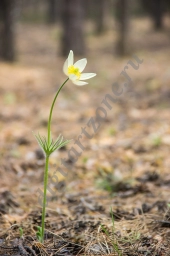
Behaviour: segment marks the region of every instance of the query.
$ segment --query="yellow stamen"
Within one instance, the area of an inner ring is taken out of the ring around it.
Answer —
[[[77,79],[80,79],[81,74],[78,68],[77,68],[72,65],[73,66],[69,66],[68,69],[68,74],[73,74],[77,76]]]

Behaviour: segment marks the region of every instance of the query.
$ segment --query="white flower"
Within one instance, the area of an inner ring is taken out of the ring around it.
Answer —
[[[97,75],[94,73],[82,73],[82,72],[85,68],[87,63],[87,59],[86,58],[79,60],[73,64],[74,60],[74,55],[72,50],[71,49],[67,59],[66,60],[63,67],[63,71],[69,78],[74,84],[81,86],[89,83],[83,81],[81,80],[86,80],[91,78]]]

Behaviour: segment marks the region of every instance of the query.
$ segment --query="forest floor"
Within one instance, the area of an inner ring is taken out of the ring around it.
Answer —
[[[43,175],[45,159],[34,137],[33,132],[46,135],[47,123],[50,105],[57,89],[66,78],[62,70],[65,59],[60,56],[59,40],[61,32],[59,28],[42,25],[17,24],[17,39],[18,59],[14,64],[0,63],[0,212],[0,255],[89,255],[166,256],[170,255],[170,159],[169,155],[170,143],[170,65],[169,61],[170,51],[170,32],[168,25],[163,31],[153,32],[149,19],[132,20],[130,36],[132,53],[123,58],[118,58],[115,53],[116,32],[110,29],[103,35],[97,37],[93,34],[92,27],[87,25],[86,34],[87,51],[86,56],[88,61],[86,72],[94,72],[98,75],[89,81],[87,86],[79,87],[74,85],[69,81],[59,95],[54,111],[52,125],[52,133],[55,138],[61,133],[67,139],[72,139],[71,143],[65,148],[53,154],[50,160],[49,184],[53,194],[48,191],[48,199],[45,241],[44,245],[40,244],[36,238],[37,226],[41,224],[41,206],[38,201],[38,195],[37,190],[43,190]],[[129,60],[135,61],[133,57],[133,52],[143,61],[139,66],[138,71],[129,66],[128,73],[132,81],[130,90],[124,86],[125,80],[121,73]],[[107,117],[96,131],[87,125],[90,118],[95,117],[97,108],[102,106],[106,109]],[[83,152],[74,142],[82,132],[82,127],[86,127],[89,134],[94,135],[90,140],[82,135]],[[73,147],[80,153],[75,164],[68,160],[69,150]],[[107,93],[118,100],[114,103],[110,102],[110,109],[101,103]],[[116,81],[119,85],[118,89],[123,91],[121,95],[115,97],[112,91],[112,86]],[[58,175],[58,182],[50,183],[54,173]],[[63,167],[60,162],[65,157],[67,166]],[[66,173],[65,177],[58,171],[59,167]],[[21,227],[23,231],[22,238],[20,233]]]

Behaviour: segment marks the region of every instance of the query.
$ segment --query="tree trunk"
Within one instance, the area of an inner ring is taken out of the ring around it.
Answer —
[[[83,27],[84,23],[83,0],[63,0],[62,17],[63,32],[62,41],[62,55],[67,56],[70,50],[74,50],[73,51],[76,55],[80,55],[84,54],[85,50],[84,35],[84,29]]]
[[[154,0],[152,5],[153,5],[152,11],[154,22],[154,28],[157,30],[162,29],[163,25],[162,19],[163,17],[163,1],[161,0]]]
[[[56,22],[61,20],[61,15],[63,3],[63,0],[50,0],[46,3],[48,4],[47,9],[47,21],[50,25],[51,24],[57,23]]]
[[[106,29],[106,18],[107,4],[108,4],[106,0],[95,0],[96,4],[96,10],[94,10],[95,12],[95,18],[96,26],[95,31],[96,29],[96,34],[102,34]]]
[[[56,0],[48,0],[48,5],[47,9],[48,7],[47,19],[48,23],[53,24],[55,23],[57,18],[56,11]]]
[[[14,0],[0,0],[0,58],[5,59],[3,60],[11,61],[11,62],[15,60],[15,51],[14,32]]]
[[[118,26],[118,30],[119,36],[118,34],[117,51],[118,55],[122,56],[127,54],[128,48],[127,50],[128,45],[127,41],[128,23],[128,1],[126,0],[117,0],[117,16]]]
[[[141,0],[142,5],[143,7],[149,14],[152,18],[153,19],[154,27],[157,30],[162,29],[163,25],[163,15],[165,10],[164,10],[166,2],[167,1],[161,0]]]

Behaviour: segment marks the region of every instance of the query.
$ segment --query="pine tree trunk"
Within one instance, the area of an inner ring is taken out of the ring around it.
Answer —
[[[96,4],[96,10],[94,10],[95,12],[95,17],[96,15],[95,19],[96,25],[95,31],[96,29],[96,34],[102,34],[106,29],[106,21],[105,23],[106,17],[107,5],[107,1],[105,0],[95,0]]]
[[[7,61],[11,61],[11,62],[15,60],[15,51],[14,32],[14,0],[0,0],[0,58],[1,58]]]
[[[47,19],[48,23],[53,24],[55,23],[57,18],[56,15],[57,17],[56,12],[56,0],[48,0],[48,5],[47,9],[48,7]]]
[[[47,21],[49,24],[53,24],[61,20],[61,15],[63,3],[63,0],[50,0],[46,3],[48,4],[47,9]]]
[[[117,16],[118,26],[118,30],[119,36],[118,34],[117,50],[117,54],[121,56],[126,55],[128,51],[127,47],[128,47],[127,39],[128,25],[128,1],[126,0],[117,0]]]
[[[162,29],[163,25],[162,19],[163,17],[163,1],[161,0],[154,0],[152,5],[153,5],[152,11],[154,22],[154,28],[157,30]]]
[[[167,1],[161,0],[141,0],[142,5],[143,7],[149,14],[152,18],[153,19],[154,29],[155,29],[157,30],[162,29],[163,25],[163,14],[165,10],[164,10],[166,2]]]
[[[83,0],[63,0],[62,17],[63,32],[62,41],[62,54],[66,57],[70,50],[74,50],[73,51],[76,55],[80,55],[84,54],[85,50],[84,35],[84,26],[83,28],[84,23]]]

